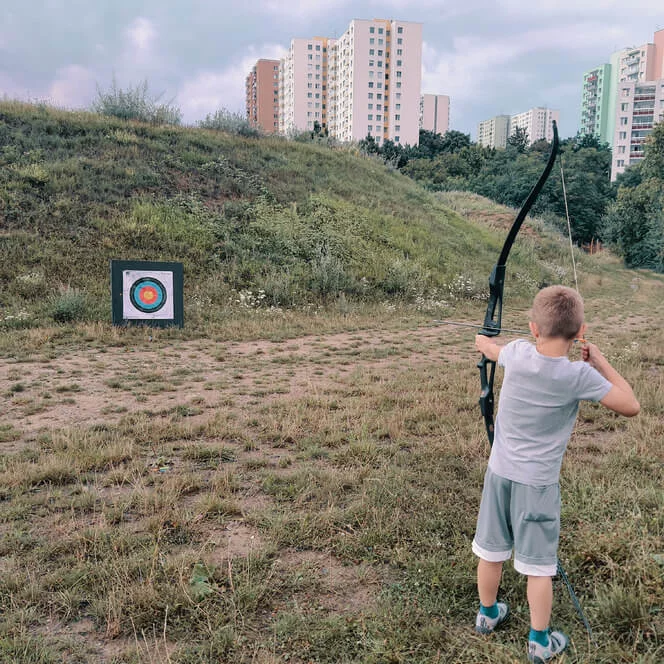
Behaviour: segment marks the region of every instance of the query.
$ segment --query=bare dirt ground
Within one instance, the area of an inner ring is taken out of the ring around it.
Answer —
[[[313,395],[335,384],[345,384],[353,372],[386,367],[396,360],[411,365],[443,359],[448,362],[468,362],[474,358],[472,329],[432,326],[406,331],[391,332],[370,331],[304,337],[283,342],[261,341],[219,344],[203,341],[180,342],[172,346],[160,344],[157,348],[110,348],[101,354],[97,349],[68,352],[51,361],[28,361],[0,360],[0,382],[7,397],[3,423],[16,429],[15,441],[0,443],[5,453],[18,449],[45,431],[73,426],[114,423],[127,414],[145,412],[164,416],[180,411],[194,421],[210,417],[215,408],[241,408],[273,400]]]

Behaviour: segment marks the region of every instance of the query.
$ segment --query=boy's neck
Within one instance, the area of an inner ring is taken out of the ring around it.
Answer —
[[[567,356],[574,340],[568,340],[556,337],[546,338],[540,336],[536,338],[536,348],[539,353],[545,356],[552,357],[562,357]]]

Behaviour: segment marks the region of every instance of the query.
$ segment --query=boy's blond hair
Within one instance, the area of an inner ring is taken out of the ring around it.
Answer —
[[[572,288],[557,285],[544,288],[536,295],[531,312],[532,321],[537,325],[540,335],[549,338],[562,338],[566,340],[571,340],[575,338],[584,322],[584,305],[581,296]]]

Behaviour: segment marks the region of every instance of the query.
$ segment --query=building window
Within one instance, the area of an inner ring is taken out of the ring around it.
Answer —
[[[395,131],[400,131],[400,125],[396,125],[395,127]]]
[[[373,110],[373,105],[374,104],[370,103],[368,105],[368,110]]]
[[[313,46],[312,48],[312,44],[308,44],[308,50],[312,50]]]
[[[378,41],[378,45],[383,45],[384,41],[382,38],[379,38]]]
[[[378,56],[383,56],[383,52],[382,50],[378,50]]]
[[[397,44],[400,45],[402,45],[403,41],[402,38],[398,38],[397,40]]]
[[[402,34],[403,32],[403,27],[398,27],[397,30],[398,34]]]
[[[382,67],[383,66],[383,62],[379,60],[377,64],[378,67]]]
[[[396,72],[397,78],[401,78],[402,72],[400,71],[398,71]]]
[[[402,66],[402,62],[401,60],[397,60],[397,67],[401,67]]]
[[[373,45],[375,42],[375,38],[370,38],[370,45]]]
[[[369,30],[370,33],[373,34],[375,33],[375,29],[374,27],[370,27]]]
[[[400,138],[399,136],[395,136],[395,143],[399,143],[400,142]]]
[[[379,121],[383,120],[382,119],[382,116],[379,114],[376,115],[376,120]]]
[[[321,48],[320,44],[317,44],[316,47],[316,51],[320,51],[321,49]]]
[[[374,60],[370,59],[369,62],[369,66],[372,67],[374,66]]]
[[[383,34],[384,31],[383,28],[379,28],[378,30],[378,34]]]
[[[395,106],[396,110],[400,110],[400,105],[401,107],[400,103],[397,103]]]
[[[369,51],[369,55],[372,55],[373,57],[374,53],[374,49],[370,49]]]
[[[403,52],[403,50],[402,49],[398,49],[397,52],[397,56],[402,56]]]
[[[397,82],[396,85],[397,88],[401,88],[401,82]]]
[[[370,88],[373,88],[374,86],[373,80],[372,82],[371,80],[368,84],[369,89]]]
[[[373,120],[373,114],[368,114],[368,120],[371,121]]]
[[[395,121],[400,121],[400,114],[396,114],[395,117]]]
[[[313,54],[308,54],[308,58],[309,60],[313,60]]]
[[[368,93],[368,97],[369,99],[373,99],[374,96],[373,93]]]

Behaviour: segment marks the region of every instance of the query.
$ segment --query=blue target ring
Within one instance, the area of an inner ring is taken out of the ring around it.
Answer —
[[[162,309],[166,303],[167,299],[166,287],[157,279],[153,277],[144,277],[135,281],[131,286],[129,296],[131,304],[140,312],[148,314],[155,313]]]

